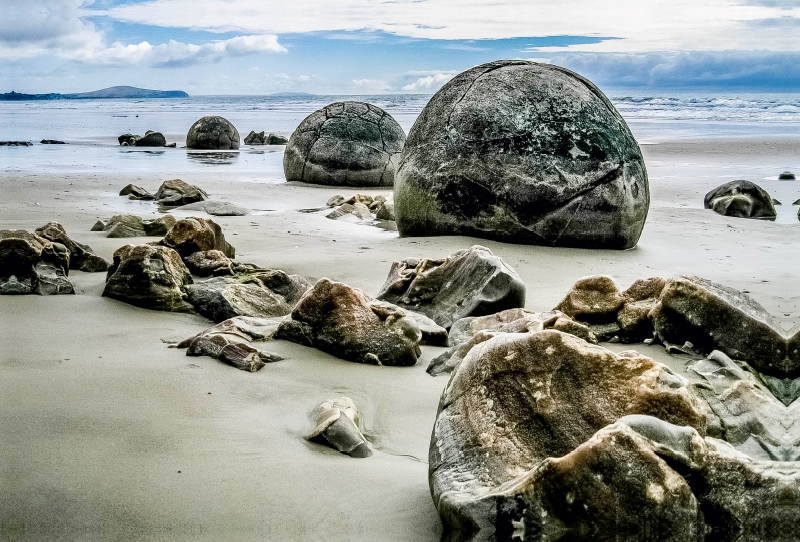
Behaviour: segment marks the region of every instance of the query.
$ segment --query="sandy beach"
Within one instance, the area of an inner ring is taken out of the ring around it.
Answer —
[[[286,358],[250,375],[207,357],[189,357],[163,342],[188,337],[213,324],[201,316],[150,311],[102,297],[105,273],[70,272],[78,296],[0,296],[0,396],[3,402],[0,427],[0,540],[375,540],[436,541],[442,529],[428,490],[427,459],[430,435],[446,376],[430,377],[424,370],[441,348],[424,347],[421,361],[413,368],[364,366],[337,359],[321,351],[278,340],[263,347]],[[211,172],[116,173],[109,168],[90,173],[45,173],[23,169],[1,173],[0,229],[34,229],[54,219],[74,238],[107,259],[122,245],[154,239],[111,239],[90,230],[95,221],[120,213],[155,215],[152,202],[135,202],[116,195],[128,182],[155,189],[162,181],[176,177],[205,189],[212,197],[267,211],[244,217],[213,217],[236,250],[238,260],[302,275],[312,281],[326,276],[376,295],[394,260],[409,257],[442,257],[477,243],[487,247],[516,269],[527,286],[526,308],[540,312],[554,307],[578,278],[593,274],[609,274],[624,288],[639,278],[690,273],[745,291],[789,327],[800,317],[800,290],[796,285],[799,260],[800,225],[792,202],[800,197],[800,183],[776,180],[781,170],[799,169],[800,139],[726,139],[642,144],[650,182],[651,207],[638,247],[624,252],[515,245],[465,237],[407,238],[369,225],[325,219],[325,212],[298,212],[323,207],[330,196],[357,192],[226,176],[224,167]],[[312,428],[308,415],[316,403],[344,394],[360,403],[374,456],[359,461],[302,438]],[[733,179],[752,179],[781,202],[776,223],[732,218],[703,209],[703,195],[714,187]],[[681,370],[684,362],[666,355],[662,347],[612,344],[614,351],[632,348]],[[376,196],[388,190],[359,190]]]

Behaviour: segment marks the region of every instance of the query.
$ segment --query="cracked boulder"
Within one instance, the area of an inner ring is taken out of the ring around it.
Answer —
[[[649,208],[649,185],[642,154],[626,123],[608,99],[590,81],[564,68],[521,60],[504,60],[477,66],[456,76],[432,97],[419,116],[407,138],[396,172],[394,202],[397,226],[401,236],[466,235],[503,240],[507,242],[591,248],[626,249],[637,245]]]
[[[69,269],[78,270],[86,272],[104,272],[109,268],[110,263],[102,257],[96,255],[92,249],[87,245],[74,241],[69,237],[61,224],[57,222],[50,222],[45,225],[35,230],[36,235],[44,238],[54,243],[58,243],[66,247],[69,253]]]
[[[414,366],[421,353],[419,346],[423,335],[414,320],[401,308],[378,303],[360,290],[323,278],[318,281],[303,297],[291,313],[291,319],[284,321],[279,328],[275,338],[315,347],[345,360],[361,363],[396,366]]]
[[[0,295],[13,295],[36,294],[43,295],[74,294],[74,288],[68,277],[70,254],[65,246],[24,230],[0,230]]]
[[[149,245],[126,245],[114,252],[113,263],[109,269],[104,290],[102,295],[140,307],[156,310],[179,312],[193,312],[192,306],[186,302],[186,286],[192,283],[192,276],[176,251],[169,247]]]
[[[304,119],[290,137],[285,151],[283,164],[286,180],[333,186],[394,186],[396,164],[405,141],[405,133],[393,117],[378,107],[364,102],[347,101],[333,103],[313,113]]]
[[[677,535],[696,526],[698,504],[687,482],[673,470],[674,458],[666,461],[662,455],[689,456],[706,434],[706,407],[685,379],[659,363],[632,351],[615,353],[559,331],[546,330],[535,333],[501,333],[474,346],[452,375],[442,395],[430,445],[429,476],[433,500],[451,540],[581,540],[634,540],[643,518],[654,520],[654,525],[662,525],[667,537],[653,540],[694,540]],[[616,422],[636,414],[632,424],[643,427],[642,431],[663,441],[657,455],[650,440]],[[622,537],[614,538],[615,528]]]
[[[235,257],[235,249],[226,240],[219,225],[209,219],[192,217],[178,220],[167,233],[160,244],[174,249],[184,258],[198,252],[216,250],[222,252],[226,257],[231,258]]]
[[[772,198],[763,188],[752,182],[745,180],[735,180],[724,184],[712,190],[705,195],[704,204],[705,209],[711,209],[720,214],[733,217],[775,220],[777,215]]]
[[[265,318],[288,315],[311,285],[307,280],[298,275],[289,275],[282,271],[264,269],[249,273],[236,275],[229,277],[215,277],[186,286],[188,302],[192,304],[197,312],[216,322],[220,322],[238,316],[248,316]]]
[[[455,321],[465,317],[487,315],[507,309],[524,307],[525,298],[525,286],[516,271],[485,247],[475,245],[470,248],[459,251],[443,259],[421,259],[411,258],[393,263],[388,276],[377,298],[426,315],[444,328],[450,328]]]
[[[235,150],[239,149],[240,141],[240,136],[238,131],[231,122],[224,118],[219,116],[205,116],[195,122],[190,128],[186,137],[186,147],[189,149],[212,150]]]

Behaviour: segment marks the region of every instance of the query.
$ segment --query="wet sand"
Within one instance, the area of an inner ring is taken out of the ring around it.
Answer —
[[[101,296],[105,275],[70,272],[78,296],[0,296],[0,436],[0,539],[25,540],[386,540],[437,541],[442,530],[427,487],[427,450],[439,397],[448,377],[429,377],[424,368],[442,349],[424,346],[422,360],[413,368],[372,367],[349,363],[310,348],[275,340],[263,347],[287,358],[250,375],[205,357],[191,358],[161,341],[186,337],[212,325],[204,317],[142,310]],[[46,174],[23,170],[0,173],[0,228],[34,229],[51,220],[60,221],[73,239],[86,243],[107,259],[121,245],[155,239],[110,239],[89,230],[95,221],[121,212],[155,215],[151,202],[132,202],[115,194],[130,182],[154,189],[164,180],[177,177],[202,187],[213,196],[264,212],[248,217],[216,217],[239,260],[303,275],[312,281],[325,276],[377,294],[393,260],[411,256],[439,258],[477,243],[488,247],[518,271],[528,288],[527,309],[550,310],[579,277],[599,273],[613,275],[623,289],[638,278],[692,273],[748,292],[788,326],[800,317],[799,252],[800,227],[792,201],[800,197],[800,182],[776,181],[785,168],[800,173],[800,140],[706,140],[643,145],[651,189],[651,209],[640,243],[630,251],[596,251],[515,245],[464,237],[408,238],[369,225],[327,220],[322,213],[302,213],[297,210],[322,207],[332,194],[352,195],[356,190],[322,188],[226,177],[223,168],[211,173],[118,174],[113,172]],[[369,459],[353,459],[302,438],[312,425],[307,416],[316,403],[347,394],[364,408],[366,432],[375,452]],[[756,181],[782,202],[777,223],[723,217],[701,207],[704,194],[721,183],[740,178]],[[682,361],[668,358],[660,347],[613,345],[614,350],[633,348],[679,368]],[[358,190],[375,195],[387,190]]]

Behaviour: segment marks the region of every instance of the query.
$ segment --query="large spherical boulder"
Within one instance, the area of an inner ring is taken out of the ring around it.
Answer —
[[[396,164],[405,141],[405,134],[397,122],[387,113],[376,106],[361,102],[347,101],[333,103],[313,113],[303,120],[290,138],[284,156],[284,170],[287,181],[299,181],[316,184],[339,186],[393,186]]]
[[[649,186],[641,151],[625,122],[607,98],[590,81],[564,68],[531,62],[503,60],[481,65],[459,74],[432,97],[409,132],[395,177],[395,215],[401,236],[472,235],[511,242],[580,247],[625,249],[636,246],[649,209]]]
[[[225,118],[218,116],[205,116],[195,122],[188,131],[186,139],[186,146],[190,149],[217,150],[234,150],[239,149],[240,136],[238,130]]]

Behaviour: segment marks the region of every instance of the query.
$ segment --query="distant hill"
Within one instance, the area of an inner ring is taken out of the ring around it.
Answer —
[[[177,90],[165,91],[145,89],[128,86],[117,86],[91,92],[64,94],[48,93],[50,94],[24,94],[13,92],[0,94],[0,100],[11,101],[40,100],[79,99],[136,99],[159,98],[186,98],[190,96],[185,92]]]

